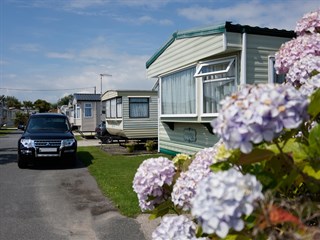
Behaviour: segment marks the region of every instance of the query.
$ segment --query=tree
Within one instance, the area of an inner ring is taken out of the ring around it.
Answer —
[[[39,99],[35,101],[34,104],[35,108],[37,108],[41,114],[43,112],[48,112],[51,108],[51,104],[44,100]]]
[[[23,105],[27,111],[28,116],[29,114],[29,110],[33,109],[34,105],[31,101],[23,101]]]
[[[64,105],[68,105],[71,100],[73,99],[73,95],[71,94],[69,95],[64,97],[58,100],[58,101],[57,105],[60,106]]]
[[[21,105],[21,103],[16,97],[12,96],[7,96],[5,100],[7,107],[10,107],[8,108],[13,107],[19,109],[20,109]]]
[[[14,121],[14,123],[17,127],[19,124],[23,124],[25,126],[27,123],[29,116],[29,114],[28,113],[18,112],[17,111]]]

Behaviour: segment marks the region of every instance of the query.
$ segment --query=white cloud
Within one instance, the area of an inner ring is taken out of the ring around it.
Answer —
[[[53,52],[49,52],[45,55],[49,58],[64,59],[74,59],[75,55],[74,57],[74,54],[70,53],[63,53]]]
[[[277,28],[279,29],[283,28],[288,29],[294,29],[297,20],[302,17],[303,14],[310,11],[315,10],[319,7],[319,3],[313,0],[305,1],[301,5],[301,1],[297,0],[283,1],[279,1],[271,2],[267,1],[251,0],[253,1],[239,2],[234,2],[234,4],[219,8],[213,7],[194,6],[186,8],[182,8],[178,10],[178,14],[190,20],[205,24],[211,24],[222,23],[226,21],[231,21],[238,24],[246,24],[254,26]],[[291,14],[287,14],[289,10]]]
[[[166,5],[170,2],[170,0],[121,0],[123,1],[118,1],[119,4],[131,7],[147,7],[153,9],[157,9]],[[171,0],[171,1],[172,3],[173,1]]]
[[[108,3],[108,1],[100,0],[89,0],[91,1],[85,0],[71,0],[67,1],[66,0],[62,1],[64,2],[66,7],[69,8],[84,9],[90,7],[104,5],[102,4]]]
[[[21,83],[19,75],[12,76],[11,81],[5,84],[7,88],[18,89],[25,89],[25,91],[10,91],[6,95],[12,95],[19,96],[19,99],[34,101],[38,99],[43,99],[49,102],[53,103],[57,102],[60,97],[78,92],[87,92],[94,93],[94,88],[96,89],[96,93],[100,93],[100,73],[107,73],[113,76],[103,77],[103,91],[114,89],[149,90],[153,87],[154,81],[146,78],[145,64],[149,56],[139,55],[134,55],[126,53],[117,52],[112,46],[108,45],[108,40],[102,37],[98,37],[86,48],[74,50],[72,52],[48,52],[46,57],[55,58],[62,58],[68,60],[74,60],[68,62],[68,67],[53,65],[52,67],[29,69],[31,71],[23,76],[24,83],[28,83],[28,85]],[[74,61],[78,61],[78,65],[70,65]],[[33,88],[36,91],[26,91]]]

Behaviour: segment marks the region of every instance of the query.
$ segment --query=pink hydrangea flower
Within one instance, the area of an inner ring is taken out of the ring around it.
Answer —
[[[218,149],[221,145],[223,141],[220,141],[210,148],[206,148],[200,151],[196,154],[194,159],[186,172],[182,172],[180,176],[177,180],[173,188],[172,195],[171,193],[172,198],[172,202],[178,207],[186,211],[191,209],[191,200],[195,194],[195,190],[199,182],[208,175],[211,171],[210,166],[218,161],[215,157],[217,153]]]
[[[135,175],[133,182],[133,189],[137,194],[139,202],[139,205],[142,211],[148,210],[152,210],[156,204],[160,204],[162,202],[166,199],[170,197],[170,193],[166,192],[163,185],[171,185],[173,181],[174,174],[176,169],[172,161],[164,157],[160,157],[158,158],[151,158],[144,161],[139,167]]]
[[[275,55],[275,68],[278,74],[287,73],[294,63],[299,60],[308,55],[315,56],[320,56],[320,33],[316,33],[316,34],[300,36],[296,38],[281,45],[280,49]]]
[[[320,32],[320,7],[318,10],[311,12],[310,12],[306,14],[298,21],[296,26],[295,31],[298,34],[296,35],[301,35],[313,33]]]
[[[229,96],[220,102],[222,106],[218,117],[212,123],[214,130],[222,139],[228,149],[239,149],[244,153],[252,152],[253,144],[258,144],[264,141],[271,141],[280,134],[283,129],[293,129],[298,128],[301,123],[308,118],[307,109],[309,103],[307,98],[299,91],[291,85],[281,85],[260,84],[245,86],[242,90]]]
[[[286,82],[296,87],[299,87],[307,82],[310,78],[319,73],[320,73],[320,56],[307,55],[299,60],[297,60],[289,70],[286,76]]]
[[[164,216],[160,224],[155,230],[152,234],[152,239],[155,240],[167,240],[171,239],[178,240],[197,239],[196,236],[196,224],[185,216],[183,215],[178,216],[174,215],[176,216]]]

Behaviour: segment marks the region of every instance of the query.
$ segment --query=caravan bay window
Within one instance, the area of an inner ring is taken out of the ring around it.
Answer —
[[[165,76],[161,78],[161,115],[172,115],[174,116],[179,115],[185,115],[196,114],[196,84],[194,76],[195,68],[190,68],[185,70],[174,73],[170,75]]]
[[[104,102],[106,102],[106,118],[122,118],[122,98],[120,97],[116,97],[118,98],[113,98]]]
[[[197,68],[196,72],[194,76],[202,79],[202,114],[216,114],[219,110],[219,102],[227,96],[236,90],[237,71],[236,70],[236,58],[228,58],[230,59],[225,59],[200,63]]]

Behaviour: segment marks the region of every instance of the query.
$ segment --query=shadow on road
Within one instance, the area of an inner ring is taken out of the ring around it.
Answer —
[[[37,159],[30,164],[28,165],[27,169],[38,170],[64,170],[75,169],[84,168],[86,167],[78,158],[76,162],[72,163],[70,161],[66,160],[53,158],[47,159],[48,158],[44,159]]]
[[[11,162],[16,162],[17,160],[17,154],[16,152],[12,153],[2,153],[2,151],[0,151],[0,165],[4,164],[13,163]]]
[[[69,161],[65,161],[60,159],[56,159],[52,158],[53,159],[38,159],[32,163],[30,163],[27,167],[27,169],[38,170],[62,170],[73,169],[86,168],[87,166],[78,159],[75,163],[70,163]],[[15,149],[8,148],[6,149],[0,149],[0,165],[2,165],[12,163],[17,163],[17,150]]]

